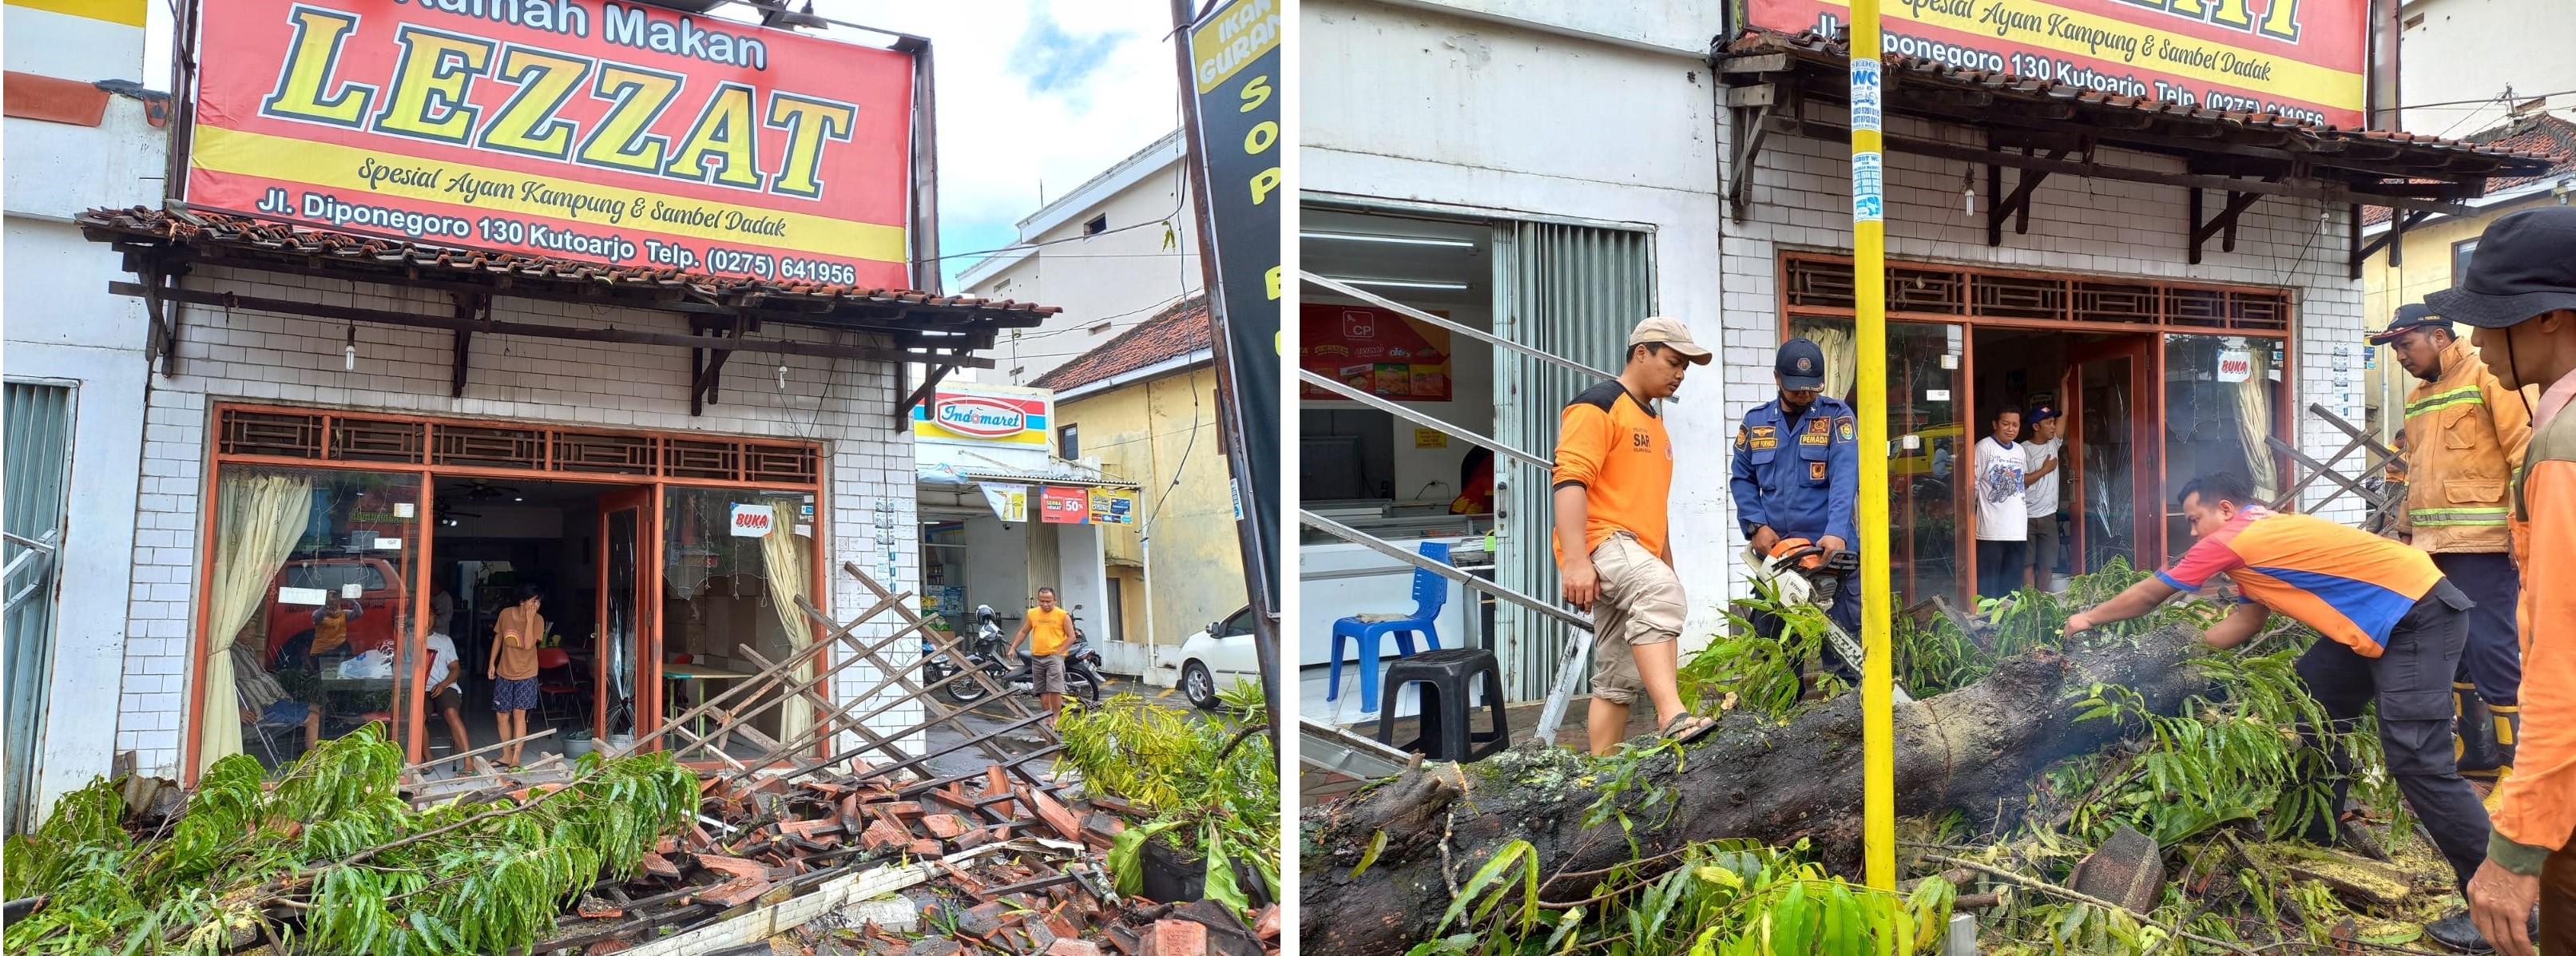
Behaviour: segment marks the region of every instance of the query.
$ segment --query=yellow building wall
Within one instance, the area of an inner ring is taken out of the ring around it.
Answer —
[[[2403,235],[2401,263],[2393,265],[2386,249],[2372,256],[2363,266],[2364,301],[2363,314],[2366,327],[2375,331],[2387,325],[2400,305],[2423,302],[2424,295],[2450,287],[2453,247],[2457,243],[2478,238],[2493,219],[2510,209],[2471,219],[2449,219],[2412,228]],[[2376,348],[2377,367],[2365,377],[2371,383],[2366,398],[2377,432],[2390,441],[2402,426],[2402,415],[2381,411],[2403,408],[2406,393],[2416,381],[2397,365],[2387,347],[2358,343],[2361,348]],[[2455,329],[2464,340],[2474,331],[2461,325]]]
[[[1078,425],[1081,456],[1098,458],[1106,471],[1139,483],[1138,523],[1102,529],[1107,561],[1142,568],[1151,585],[1123,592],[1130,641],[1147,642],[1147,625],[1138,609],[1151,605],[1151,643],[1174,645],[1206,625],[1228,615],[1247,601],[1229,483],[1229,473],[1218,426],[1215,371],[1201,368],[1057,405],[1058,421]],[[1146,555],[1141,534],[1152,528],[1151,555]]]

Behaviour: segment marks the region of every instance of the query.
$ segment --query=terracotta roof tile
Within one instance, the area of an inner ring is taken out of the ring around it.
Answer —
[[[1121,375],[1212,348],[1213,323],[1203,295],[1193,295],[1035,380],[1032,386],[1062,391]]]
[[[2550,157],[2518,143],[2489,144],[2396,131],[2342,129],[2329,124],[2311,123],[2272,113],[2227,111],[2117,95],[2067,83],[1982,70],[1965,69],[1917,57],[1887,55],[1882,58],[1893,70],[1903,70],[1912,77],[2002,92],[2042,95],[2085,104],[2125,108],[2151,114],[2180,116],[2238,126],[2257,126],[2302,134],[2322,140],[2375,140],[2443,153],[2480,156],[2506,160],[2505,166],[2518,172]],[[1808,31],[1793,34],[1753,27],[1721,46],[1723,55],[1741,55],[1782,52],[1849,59],[1849,46],[1845,40]]]
[[[2576,124],[2552,114],[2543,113],[2536,116],[2519,119],[2472,136],[2467,140],[2543,157],[2550,163],[2546,169],[2533,175],[2493,178],[2486,188],[2491,194],[2576,172]],[[2364,224],[2375,225],[2389,221],[2391,210],[2386,207],[2365,207]]]
[[[539,254],[456,247],[321,229],[199,209],[171,210],[136,207],[128,209],[94,209],[78,215],[74,222],[98,234],[162,240],[170,244],[227,246],[357,264],[370,269],[449,270],[506,274],[519,281],[550,280],[560,284],[638,285],[694,293],[710,299],[752,296],[773,300],[792,299],[829,306],[842,303],[917,306],[965,311],[977,318],[1022,318],[1021,325],[1061,311],[1058,307],[972,296],[938,296],[912,290],[834,284],[805,280],[714,276],[666,267],[624,266]]]

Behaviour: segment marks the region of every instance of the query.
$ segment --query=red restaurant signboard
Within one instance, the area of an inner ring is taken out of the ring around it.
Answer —
[[[2046,79],[2121,95],[2237,111],[2269,112],[2353,129],[2363,125],[2367,34],[2362,0],[1891,0],[1883,5],[1886,52],[1960,67]],[[1849,0],[1738,0],[1747,5],[1748,24],[1777,30],[1833,32],[1849,22]]]
[[[291,222],[453,245],[525,251],[634,266],[665,266],[722,275],[907,288],[914,71],[910,55],[632,3],[603,0],[226,0],[203,5],[201,70],[185,197],[193,204]]]

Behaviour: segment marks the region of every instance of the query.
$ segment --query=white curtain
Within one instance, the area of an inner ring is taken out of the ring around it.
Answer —
[[[766,571],[765,576],[771,603],[793,647],[800,651],[812,644],[813,629],[796,602],[809,591],[812,538],[795,533],[800,510],[791,503],[773,503],[773,519],[770,533],[761,539]],[[780,743],[791,742],[811,729],[815,714],[809,702],[792,694],[780,709]],[[815,669],[810,658],[795,667],[795,679],[801,682],[814,679]]]
[[[226,475],[219,484],[213,587],[208,619],[210,639],[201,726],[200,773],[223,757],[243,752],[234,648],[266,596],[267,588],[306,529],[312,502],[312,484],[303,478],[276,474]]]
[[[1818,345],[1824,356],[1825,368],[1823,395],[1848,402],[1852,399],[1851,391],[1856,381],[1857,365],[1856,341],[1848,326],[1840,322],[1832,324],[1802,320],[1793,325],[1793,336],[1807,338]]]
[[[2237,429],[2248,460],[2248,475],[2257,499],[2268,502],[2278,494],[2277,457],[2265,439],[2273,433],[2271,354],[2268,342],[2257,340],[2241,340],[2252,359],[2250,377],[2240,383],[2236,393]]]

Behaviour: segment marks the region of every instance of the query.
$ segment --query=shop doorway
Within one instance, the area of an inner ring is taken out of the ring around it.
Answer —
[[[567,736],[598,740],[636,732],[637,690],[649,632],[642,614],[640,562],[653,488],[566,481],[433,477],[430,635],[425,648],[437,658],[452,644],[457,660],[433,660],[423,683],[422,759],[461,753],[502,741],[495,718],[493,662],[498,616],[529,590],[539,595],[547,632],[539,638],[537,706],[526,715],[528,732],[553,729],[556,735],[527,748],[528,759],[562,751]],[[461,664],[453,696],[435,694],[450,664]]]
[[[785,658],[810,634],[793,602],[810,589],[812,541],[806,494],[743,488],[615,485],[589,482],[437,478],[434,484],[432,578],[451,611],[432,615],[431,631],[447,633],[464,665],[459,700],[423,693],[423,760],[499,743],[492,670],[498,614],[534,588],[547,626],[538,651],[538,706],[527,715],[528,732],[553,728],[557,736],[527,747],[529,757],[562,751],[564,738],[617,746],[755,675],[762,661]],[[755,715],[721,745],[735,757],[752,757],[812,726],[779,708]],[[736,532],[746,513],[762,525],[757,534]],[[440,683],[435,672],[423,684],[425,691]],[[444,711],[458,704],[455,723]]]
[[[559,733],[526,749],[522,761],[561,751],[576,730],[599,744],[626,733],[643,740],[691,705],[735,687],[824,632],[799,606],[823,594],[819,445],[695,434],[681,435],[228,404],[216,409],[218,440],[198,539],[213,542],[198,579],[196,662],[188,707],[200,716],[183,757],[187,779],[230,755],[248,753],[273,769],[328,738],[373,725],[404,747],[408,761],[433,763],[457,753],[460,723],[468,750],[498,742],[490,667],[494,619],[523,583],[539,588],[549,629],[534,727]],[[773,706],[782,691],[772,686],[723,706],[741,718],[718,743],[732,756],[829,750],[815,727],[822,705]],[[433,675],[431,635],[442,635],[453,652]],[[433,679],[453,677],[455,697],[433,704]],[[800,663],[800,680],[829,670],[827,655]],[[690,719],[708,733],[714,719]]]
[[[2023,413],[2018,445],[2034,440],[2033,410],[2045,406],[2058,412],[2058,469],[2024,490],[2047,513],[2030,512],[2039,525],[2025,535],[2054,527],[2057,545],[2046,568],[2031,562],[2007,586],[2057,588],[2066,578],[2100,569],[2115,561],[2151,567],[2161,560],[2154,497],[2160,484],[2155,463],[2155,403],[2150,389],[2153,333],[2071,333],[2049,329],[1986,326],[1971,331],[1969,398],[1976,414],[1962,441],[1967,449],[1991,435],[1997,413],[2008,408]],[[1963,482],[1957,504],[1971,543],[1977,538],[1974,490]],[[1956,601],[1976,593],[1975,569],[1971,566]]]

